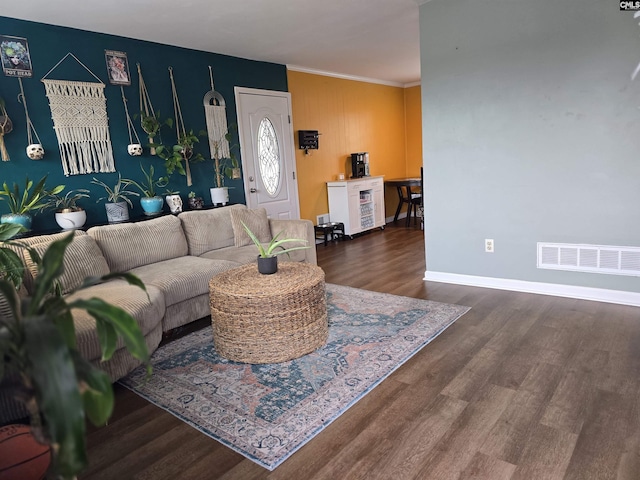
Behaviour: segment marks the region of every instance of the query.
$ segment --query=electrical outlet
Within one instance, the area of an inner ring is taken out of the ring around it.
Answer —
[[[494,240],[492,239],[485,239],[485,252],[490,253],[494,253]]]

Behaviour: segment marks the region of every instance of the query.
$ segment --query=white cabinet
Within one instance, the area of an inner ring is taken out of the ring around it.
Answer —
[[[344,235],[351,235],[376,228],[384,228],[385,222],[384,189],[383,176],[365,177],[351,180],[327,182],[330,218],[332,222],[342,222],[345,227]]]

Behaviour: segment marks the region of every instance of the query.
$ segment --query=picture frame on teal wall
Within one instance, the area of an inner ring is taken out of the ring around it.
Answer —
[[[0,58],[5,76],[14,77],[33,77],[32,66],[27,40],[26,38],[2,35],[0,35]]]
[[[122,85],[127,86],[131,85],[131,79],[127,57],[127,53],[123,52],[111,50],[105,50],[105,57],[109,81],[113,85]]]

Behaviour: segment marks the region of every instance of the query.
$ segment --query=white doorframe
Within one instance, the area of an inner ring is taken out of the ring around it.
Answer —
[[[292,117],[291,94],[288,92],[249,88],[236,86],[234,89],[237,113],[238,125],[238,131],[241,153],[241,160],[243,172],[247,172],[247,162],[252,161],[245,153],[251,150],[246,142],[251,142],[251,138],[248,138],[250,130],[245,130],[242,124],[243,113],[240,98],[241,94],[287,98],[289,125],[288,131],[282,133],[288,136],[288,147],[283,147],[285,158],[285,162],[289,162],[288,167],[293,176],[293,180],[290,184],[291,206],[291,211],[295,213],[295,218],[300,219],[300,211],[295,150]],[[243,174],[243,183],[247,207],[256,209],[257,205],[253,205],[253,196],[249,194],[250,187],[248,175]]]

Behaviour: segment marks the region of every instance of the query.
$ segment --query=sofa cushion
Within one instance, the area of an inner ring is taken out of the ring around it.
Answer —
[[[208,285],[210,280],[214,275],[238,266],[238,263],[221,260],[216,261],[192,256],[185,256],[138,267],[129,271],[137,276],[147,285],[152,285],[158,288],[164,295],[165,303],[167,307],[209,292]]]
[[[81,285],[84,279],[91,276],[96,277],[100,277],[106,275],[110,272],[109,267],[94,239],[87,235],[83,235],[75,238],[67,247],[63,261],[64,271],[59,279],[63,294],[67,294]],[[33,261],[28,253],[25,253],[25,263],[34,279],[35,279],[38,273],[38,267]],[[31,246],[41,258],[48,248],[51,242],[31,244]]]
[[[230,211],[238,209],[246,209],[245,205],[237,204],[213,209],[182,212],[178,217],[181,221],[187,240],[190,255],[199,256],[208,251],[230,246],[234,246],[234,235],[231,220]]]
[[[38,244],[44,244],[48,245],[53,242],[61,239],[71,234],[74,234],[74,241],[81,237],[86,236],[86,232],[79,230],[74,230],[73,232],[65,231],[59,233],[47,235],[39,235],[31,237],[12,239],[14,242],[31,246]],[[7,247],[16,252],[26,266],[30,257],[26,249],[18,246],[9,245],[0,243],[1,246]],[[30,269],[26,268],[23,280],[23,284],[28,293],[32,293],[33,287],[33,278]]]
[[[231,211],[231,222],[234,234],[234,243],[236,247],[241,247],[253,244],[253,241],[244,228],[243,222],[261,243],[268,243],[272,238],[269,222],[265,208],[254,209],[234,210]]]
[[[112,272],[125,272],[140,266],[151,264],[165,260],[180,257],[188,254],[188,245],[182,227],[181,221],[172,215],[166,215],[158,218],[134,223],[117,224],[94,227],[89,229],[87,233],[96,240]]]

